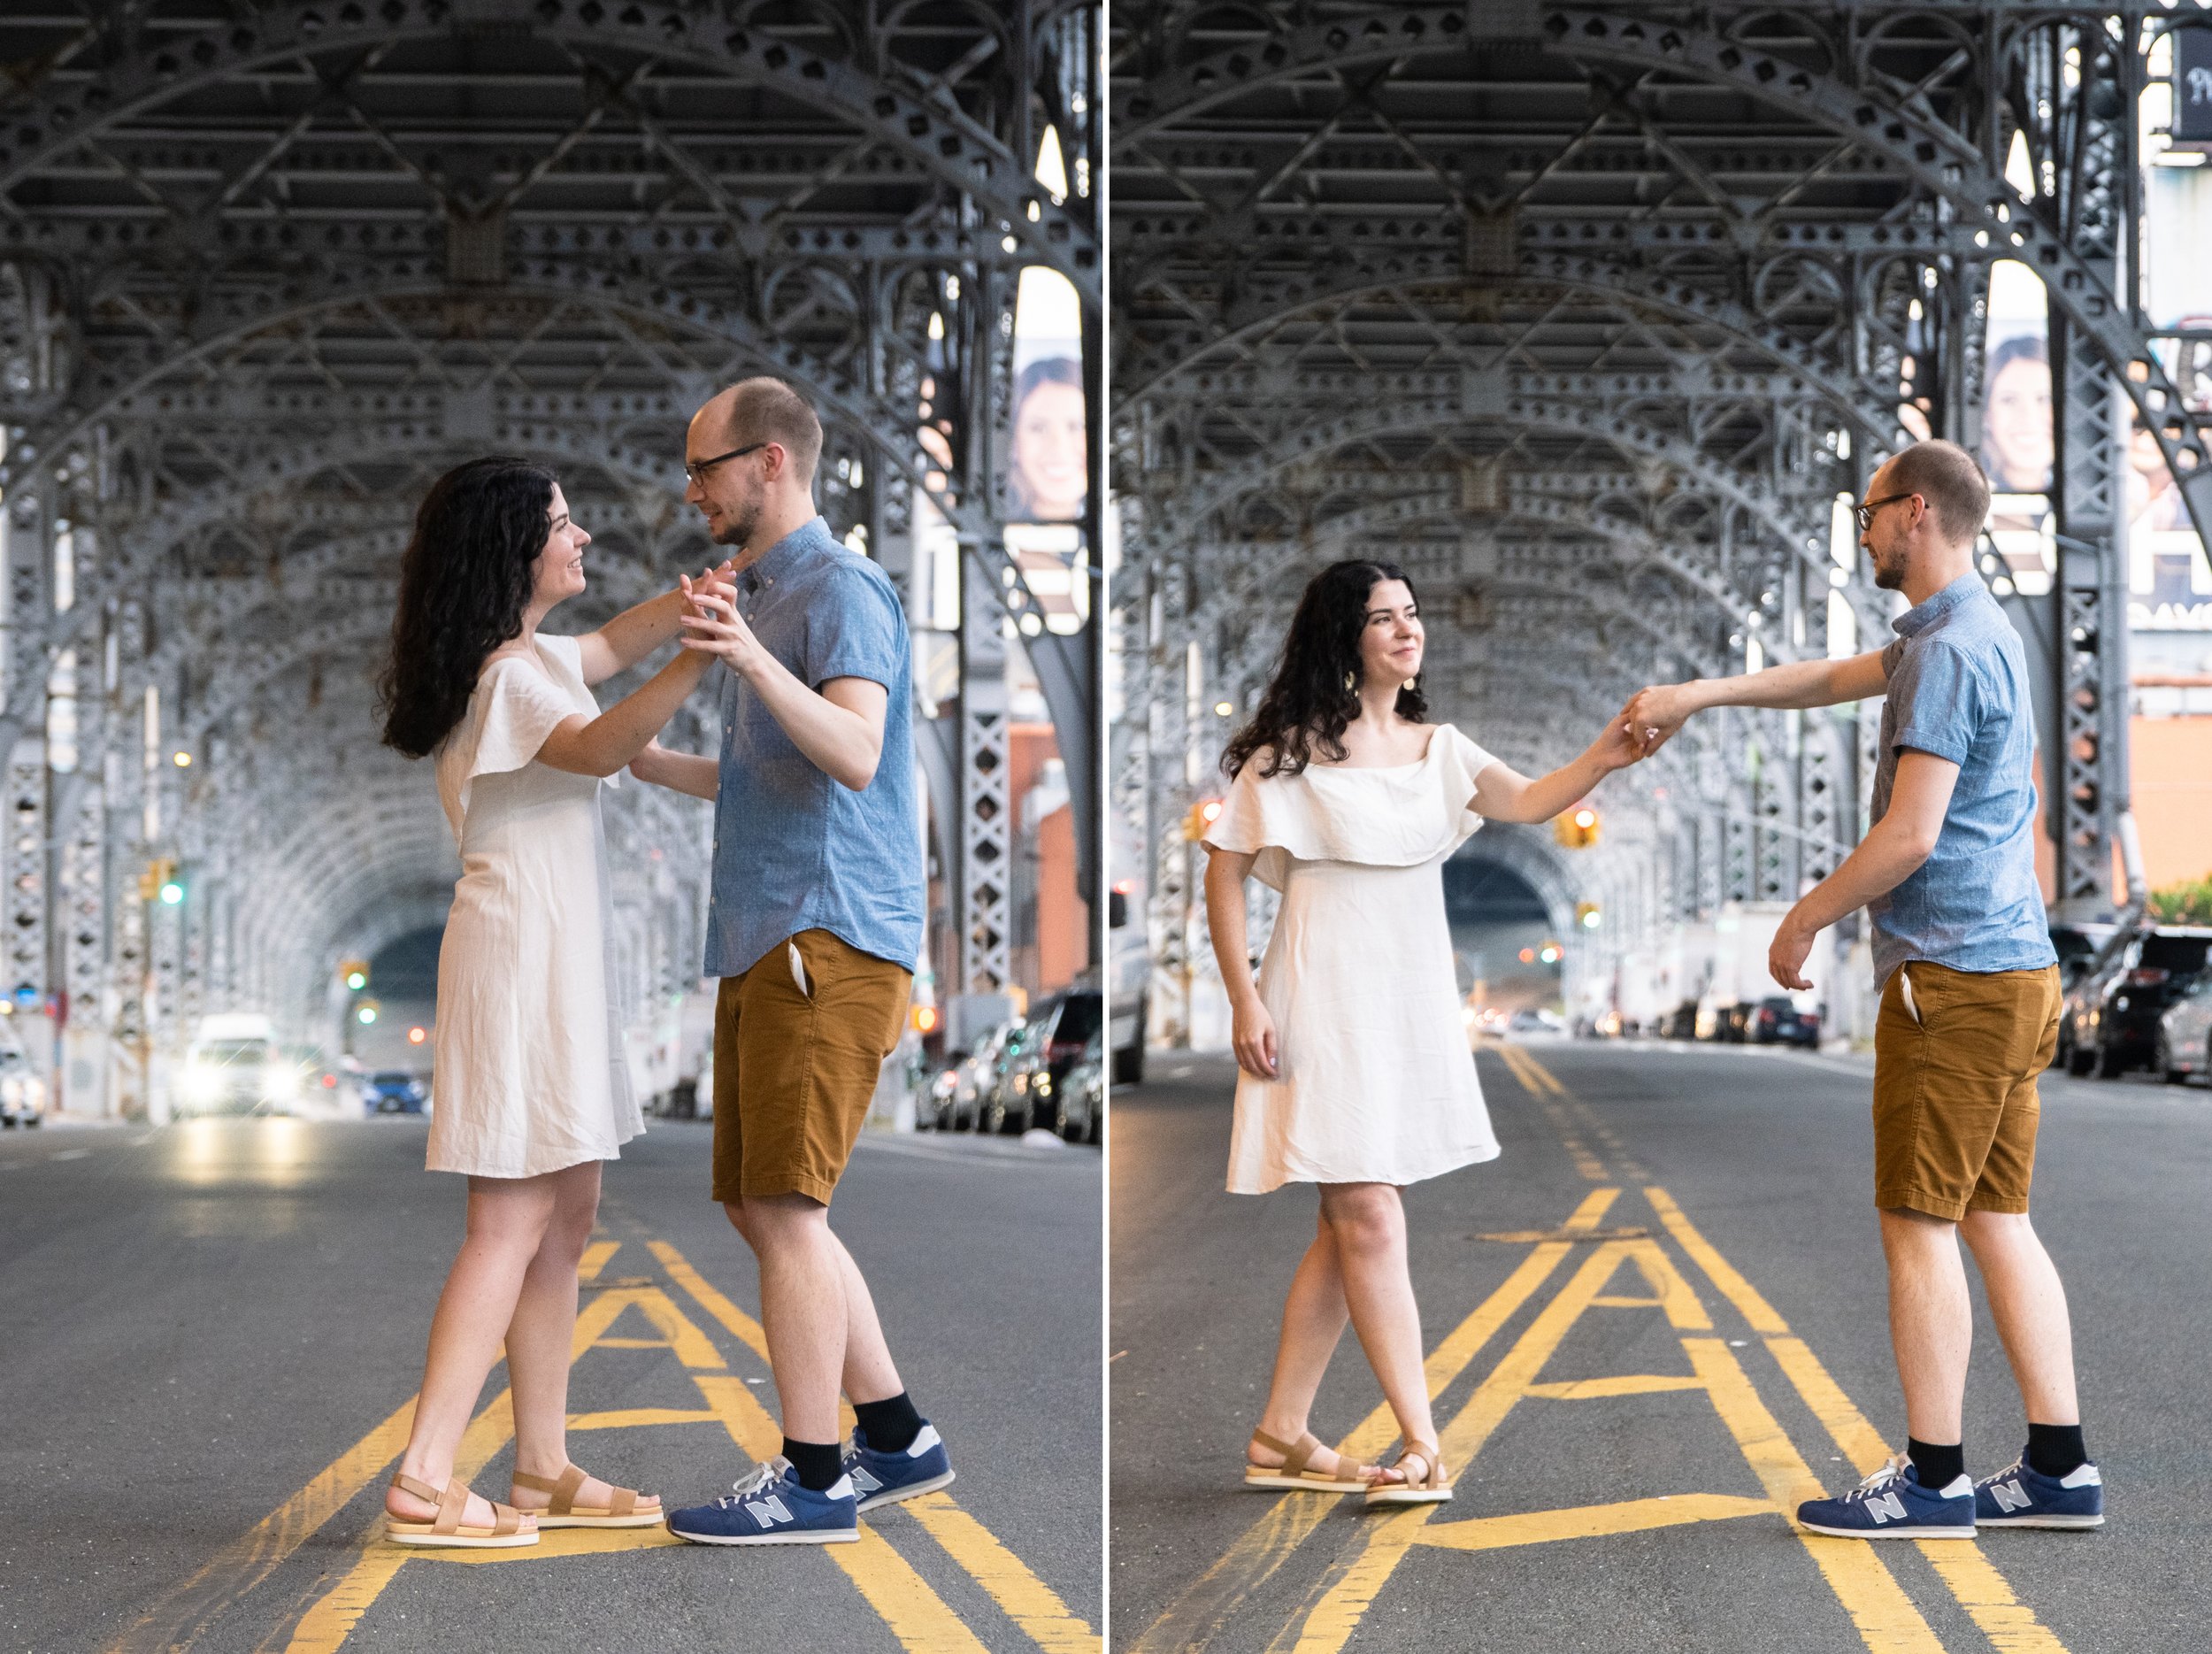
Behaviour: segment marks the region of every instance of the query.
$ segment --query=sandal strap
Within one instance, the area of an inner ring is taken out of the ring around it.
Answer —
[[[471,1492],[466,1484],[457,1477],[449,1479],[439,1496],[439,1509],[432,1527],[434,1534],[449,1535],[457,1532],[461,1524]]]
[[[1315,1452],[1325,1445],[1309,1431],[1286,1452],[1281,1469],[1282,1473],[1291,1476],[1298,1476],[1304,1473]]]
[[[493,1532],[495,1536],[511,1535],[518,1532],[522,1512],[513,1506],[494,1501],[492,1504],[495,1519]]]
[[[618,1518],[627,1516],[633,1513],[635,1509],[639,1496],[637,1490],[625,1488],[612,1488],[610,1504],[610,1515]]]
[[[541,1477],[517,1470],[511,1474],[511,1481],[514,1485],[541,1492],[553,1493],[559,1484],[558,1479]]]
[[[403,1473],[396,1473],[390,1485],[411,1496],[434,1504],[440,1498],[440,1489],[432,1487]]]
[[[1250,1440],[1269,1450],[1286,1455],[1293,1451],[1293,1444],[1282,1441],[1263,1431],[1256,1429],[1252,1433]]]

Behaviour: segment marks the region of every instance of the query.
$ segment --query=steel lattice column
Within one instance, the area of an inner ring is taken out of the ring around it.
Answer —
[[[977,995],[1002,993],[1010,980],[1010,816],[1003,607],[989,569],[976,551],[964,547],[961,565],[960,819],[957,912],[960,927],[961,990]]]

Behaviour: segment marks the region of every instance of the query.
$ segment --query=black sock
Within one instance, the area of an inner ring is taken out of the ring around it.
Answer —
[[[2062,1477],[2088,1461],[2081,1425],[2039,1425],[2029,1422],[2029,1442],[2025,1456],[2029,1467],[2046,1476]]]
[[[869,1447],[876,1452],[904,1452],[918,1436],[924,1421],[903,1390],[896,1396],[879,1401],[853,1404],[857,1422],[866,1434]]]
[[[783,1439],[782,1454],[790,1462],[803,1488],[822,1493],[835,1484],[841,1474],[841,1456],[837,1443],[817,1443],[797,1441],[787,1436]]]
[[[1909,1438],[1908,1456],[1916,1471],[1920,1485],[1932,1492],[1939,1492],[1962,1475],[1964,1471],[1962,1444],[1932,1445]]]

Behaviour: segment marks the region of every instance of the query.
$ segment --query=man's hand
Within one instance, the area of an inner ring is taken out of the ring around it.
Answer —
[[[1802,967],[1809,956],[1817,930],[1799,919],[1799,908],[1793,908],[1778,927],[1770,950],[1769,963],[1770,976],[1784,989],[1798,990],[1809,989],[1814,985],[1801,975]]]
[[[1640,758],[1648,758],[1674,735],[1694,710],[1683,685],[1648,686],[1632,697],[1623,713]]]
[[[686,576],[681,582],[688,608],[680,622],[686,635],[680,640],[685,649],[718,657],[741,677],[771,658],[738,611],[734,586],[718,578],[718,572],[695,582]]]

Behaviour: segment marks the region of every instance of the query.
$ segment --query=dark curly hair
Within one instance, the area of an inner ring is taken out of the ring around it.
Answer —
[[[1347,688],[1348,675],[1356,681],[1361,671],[1360,638],[1367,619],[1369,598],[1377,584],[1395,580],[1414,589],[1406,571],[1392,563],[1358,559],[1335,562],[1313,577],[1301,596],[1272,677],[1251,719],[1229,740],[1221,767],[1233,778],[1259,752],[1267,751],[1260,775],[1296,774],[1317,758],[1333,764],[1346,758],[1343,733],[1362,708],[1357,687]],[[1413,688],[1400,689],[1394,710],[1416,723],[1426,720],[1429,707],[1417,674]]]
[[[556,479],[551,472],[523,458],[493,456],[469,461],[447,472],[433,484],[418,510],[413,535],[404,553],[389,658],[378,681],[385,743],[411,758],[427,757],[460,721],[487,658],[518,634],[534,587],[533,565],[547,542]]]

